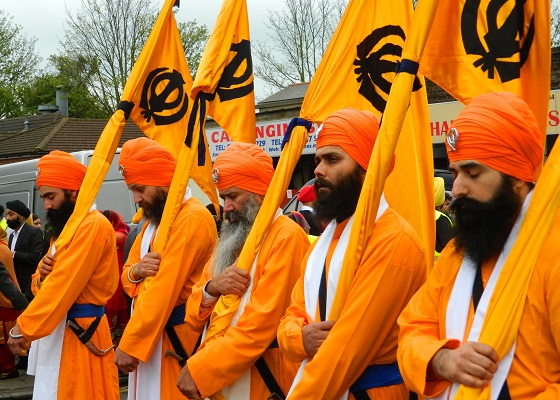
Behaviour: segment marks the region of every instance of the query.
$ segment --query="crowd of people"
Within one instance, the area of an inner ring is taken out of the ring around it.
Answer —
[[[65,152],[56,151],[40,158],[36,185],[44,201],[51,236],[45,253],[39,233],[33,251],[23,250],[24,224],[30,213],[23,203],[8,202],[6,211],[10,240],[0,228],[0,318],[3,336],[0,346],[1,379],[10,379],[16,370],[13,355],[23,358],[29,349],[28,370],[35,375],[35,391],[60,398],[119,399],[117,368],[128,375],[128,399],[406,399],[420,397],[451,399],[461,387],[489,389],[491,399],[559,398],[560,392],[560,305],[558,239],[560,224],[557,216],[542,247],[533,249],[537,255],[526,298],[518,305],[521,319],[515,343],[505,355],[478,339],[486,314],[501,284],[516,285],[503,266],[523,224],[543,158],[543,139],[528,105],[511,93],[491,93],[475,97],[453,122],[445,142],[454,181],[451,195],[440,178],[434,179],[436,242],[427,249],[414,230],[381,195],[373,230],[354,269],[344,264],[358,201],[381,121],[371,112],[343,108],[326,118],[316,139],[315,182],[299,193],[305,207],[286,216],[279,209],[257,246],[251,265],[239,263],[245,243],[252,243],[257,218],[274,173],[272,159],[256,144],[233,143],[216,158],[212,176],[224,205],[220,213],[205,207],[187,189],[163,251],[154,248],[176,164],[171,152],[147,137],[125,142],[118,162],[124,180],[145,217],[127,256],[122,253],[128,228],[115,211],[98,212],[93,205],[66,248],[57,253],[55,243],[72,213],[86,168]],[[428,275],[426,257],[433,250],[438,260]],[[35,267],[20,277],[20,263],[23,258]]]

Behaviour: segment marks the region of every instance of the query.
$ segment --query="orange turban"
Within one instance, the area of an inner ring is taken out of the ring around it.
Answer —
[[[61,151],[55,150],[46,155],[41,157],[37,165],[37,187],[48,186],[61,189],[70,190],[79,190],[86,173],[87,167],[81,164],[78,160],[68,153]]]
[[[369,111],[361,111],[350,108],[346,108],[335,112],[328,117],[324,122],[317,136],[317,148],[328,146],[339,146],[357,163],[365,170],[367,169],[379,130],[380,120],[376,115]]]
[[[150,186],[170,186],[176,166],[176,162],[171,153],[157,142],[145,137],[141,137],[125,142],[122,147],[119,160],[119,168],[127,185],[134,184]]]
[[[219,191],[233,187],[237,187],[260,195],[265,195],[274,173],[274,170],[271,157],[258,145],[247,143],[235,142],[228,146],[216,159],[214,163],[213,179]]]
[[[534,116],[526,103],[515,95],[507,92],[481,94],[474,98],[461,112],[453,122],[451,128],[446,137],[446,144],[449,160],[453,162],[465,160],[475,160],[487,166],[505,174],[527,182],[535,182],[535,172],[542,163],[543,155],[543,136],[539,129]]]

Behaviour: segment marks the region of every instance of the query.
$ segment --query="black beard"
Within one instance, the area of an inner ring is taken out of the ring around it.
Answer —
[[[55,209],[47,210],[46,214],[47,220],[47,224],[52,231],[53,237],[57,238],[60,234],[73,212],[76,205],[70,200],[69,194],[65,194],[65,198],[59,209]]]
[[[455,216],[455,246],[458,252],[472,260],[478,268],[482,263],[500,254],[511,231],[522,206],[521,199],[517,197],[512,188],[512,181],[509,176],[503,175],[502,183],[491,200],[487,202],[482,202],[466,197],[456,198],[451,205],[451,209]]]
[[[142,208],[144,217],[157,225],[159,225],[161,221],[163,214],[164,209],[167,198],[167,193],[157,187],[156,194],[152,200],[151,204],[143,203],[140,205]]]
[[[19,219],[13,220],[8,220],[6,219],[7,226],[11,229],[15,231],[16,230],[22,225],[21,221]]]
[[[348,218],[355,212],[359,198],[363,183],[361,177],[362,169],[358,164],[353,171],[345,176],[339,176],[339,182],[335,185],[320,178],[316,178],[314,185],[316,196],[313,206],[314,211],[319,219],[328,221],[335,219],[339,222],[343,221]],[[323,187],[331,189],[325,193],[318,190]]]

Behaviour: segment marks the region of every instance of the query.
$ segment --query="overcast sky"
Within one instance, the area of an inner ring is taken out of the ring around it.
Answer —
[[[12,17],[14,23],[21,26],[26,37],[37,37],[36,47],[41,57],[45,60],[52,54],[56,54],[59,42],[63,38],[64,30],[64,24],[66,19],[65,4],[71,10],[77,10],[81,4],[81,0],[0,0],[0,8]],[[222,0],[181,0],[181,6],[175,18],[180,22],[184,22],[195,19],[200,23],[206,24],[210,30],[212,29],[222,4]],[[251,34],[251,40],[263,41],[267,39],[267,32],[266,21],[268,14],[268,10],[278,10],[282,8],[283,1],[258,0],[247,0]],[[257,79],[255,83],[255,89],[257,97],[263,98],[265,91],[262,81]],[[164,4],[164,0],[150,0],[160,8]]]

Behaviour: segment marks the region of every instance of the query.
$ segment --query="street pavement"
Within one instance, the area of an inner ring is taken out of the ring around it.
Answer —
[[[24,370],[20,370],[20,376],[16,378],[0,381],[0,399],[2,400],[6,399],[15,400],[25,400],[32,399],[33,393],[33,386],[34,378],[26,374]],[[120,377],[120,384],[121,400],[127,400],[127,377]]]

